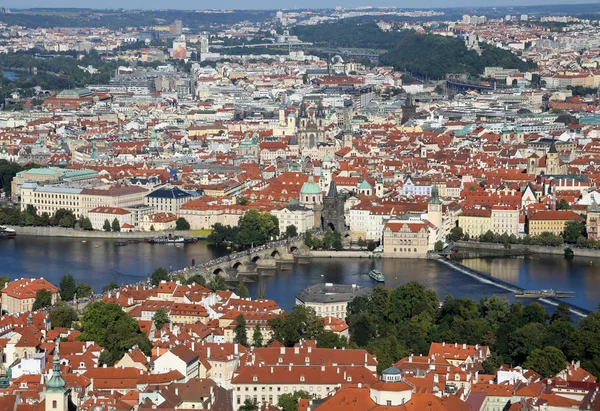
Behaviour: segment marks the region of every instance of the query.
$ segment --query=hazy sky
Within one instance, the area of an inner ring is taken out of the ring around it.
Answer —
[[[381,6],[414,7],[422,8],[433,7],[493,6],[532,5],[555,4],[572,4],[597,3],[597,0],[469,0],[405,0],[401,1],[389,0],[259,0],[250,1],[244,0],[199,1],[185,0],[130,0],[126,1],[118,0],[106,0],[102,1],[92,0],[10,0],[0,2],[1,7],[23,8],[34,7],[61,7],[151,9],[222,9],[227,8],[244,9],[319,8],[341,6],[360,6],[364,5]]]

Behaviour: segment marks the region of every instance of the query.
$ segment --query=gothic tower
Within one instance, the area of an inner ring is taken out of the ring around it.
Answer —
[[[345,231],[344,198],[339,195],[335,181],[331,181],[327,195],[323,199],[322,224],[323,229],[328,229],[342,233]]]
[[[439,198],[439,193],[438,188],[435,182],[431,190],[431,199],[428,204],[428,219],[436,228],[440,229],[442,225],[442,204]]]

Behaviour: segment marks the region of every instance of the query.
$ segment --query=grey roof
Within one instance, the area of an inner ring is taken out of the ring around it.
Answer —
[[[372,289],[368,287],[364,287],[353,284],[351,285],[324,283],[320,283],[307,288],[303,290],[296,295],[296,299],[304,303],[325,303],[348,302],[358,296],[365,296],[371,293]]]
[[[175,199],[187,197],[191,197],[191,194],[174,186],[173,188],[160,188],[146,195],[146,197],[155,198],[164,198]]]

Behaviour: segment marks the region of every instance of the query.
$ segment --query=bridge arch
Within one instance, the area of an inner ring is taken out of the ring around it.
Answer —
[[[281,254],[278,249],[276,249],[272,251],[270,255],[273,258],[281,258]]]
[[[326,229],[331,230],[329,231],[335,232],[335,225],[331,222],[329,222],[326,227]]]
[[[231,268],[239,271],[241,267],[242,269],[244,268],[244,264],[240,261],[236,261],[231,267]]]
[[[290,247],[289,252],[293,254],[299,251],[299,248],[293,245],[293,246]]]
[[[221,267],[217,267],[217,268],[213,270],[213,274],[216,275],[224,275],[225,273],[225,272]]]
[[[254,263],[257,263],[261,258],[261,256],[259,255],[257,255],[255,256],[250,260]]]

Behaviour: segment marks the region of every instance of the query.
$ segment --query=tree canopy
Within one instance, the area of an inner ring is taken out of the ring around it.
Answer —
[[[73,322],[78,320],[78,316],[76,310],[63,301],[59,301],[52,309],[49,313],[49,317],[51,322],[52,327],[59,327],[70,328]]]
[[[168,281],[169,279],[169,274],[168,272],[165,268],[161,267],[156,268],[151,275],[151,283],[155,288],[159,285],[161,281]]]
[[[42,309],[48,307],[52,305],[52,295],[51,291],[45,289],[41,289],[36,292],[36,296],[34,302],[32,306],[32,310],[37,310]]]

